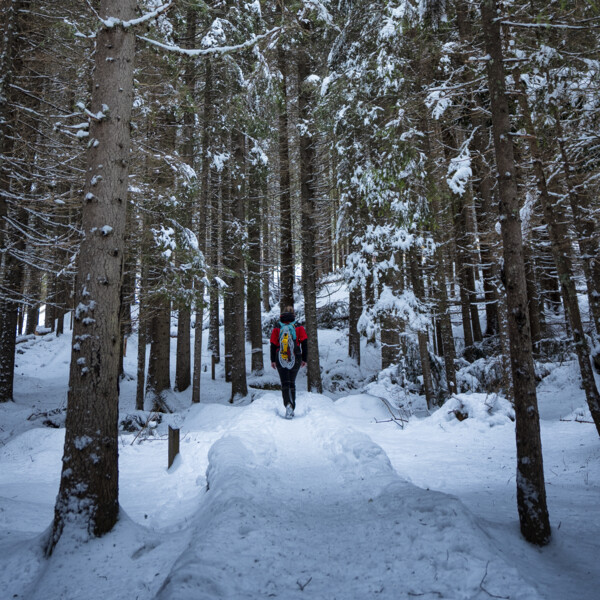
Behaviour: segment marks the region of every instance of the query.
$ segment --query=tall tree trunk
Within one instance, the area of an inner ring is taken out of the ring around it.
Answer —
[[[155,412],[172,412],[167,401],[167,393],[171,388],[170,372],[171,360],[171,313],[173,306],[170,295],[164,290],[165,278],[165,262],[155,248],[154,260],[149,266],[149,284],[154,288],[149,294],[148,305],[151,313],[150,348],[146,386],[146,397]],[[176,152],[176,119],[173,106],[167,106],[157,114],[158,133],[155,138],[166,152]],[[155,166],[155,176],[154,181],[159,199],[161,193],[166,193],[175,186],[175,178],[172,170],[160,160]],[[160,217],[159,211],[153,211],[153,228],[158,228]]]
[[[198,243],[203,252],[206,252],[206,238],[207,214],[210,209],[211,195],[210,156],[209,152],[210,136],[210,128],[212,124],[212,64],[209,59],[206,63],[206,72],[204,88],[204,120],[202,136],[202,162],[200,170],[200,205],[198,209]],[[202,371],[202,329],[204,322],[204,285],[203,281],[198,281],[196,293],[196,325],[194,331],[194,372],[192,384],[192,403],[197,404],[200,400],[200,382]],[[218,295],[217,297],[217,354],[218,348],[219,331],[218,324]],[[190,122],[190,133],[193,129],[193,124]]]
[[[64,334],[64,320],[66,312],[67,292],[66,285],[68,284],[62,276],[57,278],[57,291],[56,338]],[[122,374],[122,353],[120,349],[120,358],[119,373]],[[120,324],[124,316],[124,311],[123,308],[120,312]],[[120,347],[122,348],[122,343]]]
[[[225,381],[230,384],[232,380],[233,336],[235,335],[234,325],[235,327],[235,316],[233,311],[232,292],[228,289],[226,289],[223,296],[224,331],[224,367]]]
[[[125,253],[124,268],[120,301],[120,331],[119,372],[120,378],[125,377],[124,361],[127,345],[127,339],[130,335],[132,331],[131,314],[131,304],[135,291],[135,256],[127,249]],[[132,224],[132,220],[128,214],[127,225],[127,231],[131,233]],[[62,282],[63,293],[66,301],[66,281]],[[61,307],[66,307],[66,302],[61,302]],[[127,248],[129,240],[126,240],[126,248]],[[130,206],[126,211],[130,213]],[[64,318],[64,309],[62,312]]]
[[[213,193],[210,204],[210,245],[208,248],[208,260],[211,273],[210,282],[209,338],[208,343],[208,349],[211,354],[213,362],[218,364],[220,361],[220,338],[219,307],[220,301],[219,284],[217,278],[219,271],[219,233],[222,229],[222,216],[219,206],[220,193]],[[222,183],[219,189],[223,189]],[[223,175],[220,180],[223,181]]]
[[[461,300],[468,305],[470,316],[469,320],[471,332],[474,343],[481,342],[483,338],[481,328],[476,290],[476,273],[479,267],[479,255],[476,249],[476,233],[473,190],[469,184],[460,198],[460,214],[454,214],[457,221],[458,231],[457,242],[461,251],[462,270],[459,270],[460,284],[464,290],[461,294]],[[454,0],[457,18],[456,23],[460,38],[465,47],[457,58],[463,63],[460,77],[466,85],[472,83],[473,71],[468,65],[469,49],[473,42],[473,35],[472,30],[473,18],[469,4],[463,0]],[[460,147],[466,139],[461,126],[455,128],[455,138]],[[462,111],[464,120],[473,119],[474,110],[465,103]]]
[[[498,242],[494,227],[497,216],[497,209],[494,210],[494,205],[492,192],[493,184],[491,170],[484,159],[488,144],[483,133],[486,124],[481,116],[473,117],[473,125],[476,129],[473,135],[474,156],[473,161],[475,184],[479,197],[479,201],[475,203],[476,217],[480,234],[479,241],[482,266],[486,313],[486,336],[493,336],[499,334],[498,299],[499,273]]]
[[[470,190],[465,190],[462,195],[453,194],[453,221],[455,232],[456,258],[456,269],[458,277],[465,349],[467,355],[476,341],[481,341],[481,332],[477,310],[475,287],[475,282],[473,274],[473,257],[474,237],[469,230],[469,215],[472,199]],[[462,142],[462,133],[458,140],[459,147]]]
[[[476,285],[476,276],[479,266],[479,257],[476,248],[474,206],[472,190],[469,188],[466,193],[463,204],[461,219],[461,226],[463,230],[463,238],[466,244],[464,251],[465,268],[464,275],[464,281],[469,303],[471,325],[474,343],[479,343],[483,339],[479,314],[479,308],[477,300]]]
[[[233,343],[232,339],[235,334],[235,316],[233,312],[232,293],[233,295],[232,278],[234,260],[232,256],[233,252],[229,236],[231,231],[233,218],[232,211],[232,179],[230,166],[228,164],[223,171],[222,181],[221,220],[221,235],[225,241],[223,249],[223,280],[227,286],[224,290],[223,297],[224,332],[224,361],[225,381],[231,383]]]
[[[17,328],[20,303],[19,291],[22,285],[23,273],[23,263],[9,251],[5,256],[2,286],[3,292],[0,302],[0,402],[13,401],[14,381],[14,374]],[[17,233],[17,238],[13,245],[15,250],[20,251],[24,250],[25,245],[21,235]],[[14,237],[10,233],[6,233],[8,239]]]
[[[261,198],[258,168],[254,165],[250,177],[250,184],[248,198],[248,213],[247,217],[248,229],[248,255],[247,312],[248,332],[252,350],[251,359],[251,370],[253,374],[260,375],[264,372],[264,365],[262,339],[261,286],[261,231],[260,214]]]
[[[144,256],[143,243],[141,245],[141,269],[139,289],[138,316],[138,341],[137,364],[136,389],[136,410],[144,410],[146,370],[146,363],[149,325],[147,297],[148,289],[148,271],[147,260]]]
[[[381,317],[381,330],[380,334],[381,350],[381,368],[385,369],[394,364],[398,365],[400,358],[400,350],[399,325],[398,320],[392,315],[386,314]]]
[[[0,3],[0,14],[2,26],[0,33],[0,249],[4,258],[4,271],[0,273],[3,285],[0,294],[0,402],[12,401],[13,392],[15,350],[18,313],[18,306],[14,293],[17,289],[13,286],[20,282],[22,267],[10,252],[6,252],[11,242],[7,224],[8,210],[8,200],[10,196],[13,176],[5,158],[12,154],[15,136],[10,131],[14,118],[11,114],[14,95],[10,88],[20,53],[18,38],[21,26],[19,16],[22,2],[5,0]]]
[[[270,219],[268,185],[267,190],[263,196],[261,209],[262,237],[263,241],[262,246],[261,260],[262,306],[265,313],[269,313],[271,309],[271,273],[272,267],[270,259],[271,253],[270,235],[269,234],[270,225],[269,221]]]
[[[245,339],[245,287],[243,241],[242,231],[245,218],[245,196],[246,192],[245,177],[245,141],[243,133],[239,132],[234,135],[234,175],[232,183],[232,192],[228,235],[230,250],[229,277],[232,325],[231,348],[231,377],[232,389],[230,403],[248,395],[246,372]]]
[[[435,399],[431,367],[429,356],[428,343],[428,335],[426,330],[419,330],[417,334],[418,338],[419,351],[423,376],[423,381],[426,400],[428,408],[432,408],[436,403]],[[422,271],[422,259],[420,251],[415,245],[411,249],[409,258],[410,266],[410,274],[413,290],[417,299],[421,302],[425,302],[425,292]]]
[[[45,296],[44,300],[45,304],[44,321],[44,325],[45,329],[54,332],[55,316],[55,277],[53,274],[49,274],[47,278],[47,282]]]
[[[298,73],[300,89],[299,100],[300,122],[304,124],[300,137],[300,170],[302,214],[302,280],[304,296],[305,318],[305,324],[308,337],[308,350],[307,381],[308,391],[322,393],[323,389],[321,375],[318,343],[316,262],[315,258],[316,242],[316,226],[315,219],[316,197],[315,149],[316,137],[308,126],[311,118],[310,110],[311,102],[310,84],[307,79],[311,73],[311,66],[309,58],[306,52],[300,51],[298,57]]]
[[[212,278],[210,288],[209,330],[209,337],[208,350],[211,352],[212,360],[217,365],[220,361],[220,336],[219,313],[220,298],[219,291],[219,285],[216,278]]]
[[[539,286],[537,281],[533,259],[529,244],[524,243],[523,251],[524,257],[526,284],[526,291],[528,299],[528,311],[530,323],[532,346],[533,352],[539,352],[540,342],[543,337],[542,330],[542,322],[540,318],[543,313],[543,302],[540,297]]]
[[[424,139],[425,145],[425,152],[428,157],[428,176],[427,187],[431,209],[436,221],[433,233],[436,248],[434,258],[434,285],[438,316],[439,344],[442,350],[444,360],[447,392],[449,396],[457,393],[456,370],[456,353],[448,295],[447,278],[447,269],[449,241],[446,223],[447,219],[440,200],[440,191],[433,177],[436,158],[441,154],[438,148],[442,136],[437,125],[429,122],[425,110],[422,117],[423,123],[423,130],[427,133]],[[431,142],[438,143],[435,147]]]
[[[442,225],[437,228],[434,234],[437,244],[434,260],[436,284],[435,288],[439,319],[440,341],[444,359],[446,379],[447,393],[450,396],[457,393],[456,372],[456,352],[452,327],[450,308],[448,298],[446,275],[446,266],[447,258],[445,254],[447,243],[441,230]],[[441,209],[437,190],[432,187],[430,192],[433,211],[435,215],[441,215]]]
[[[117,26],[102,28],[97,37],[93,91],[90,109],[93,114],[104,116],[90,122],[90,139],[98,140],[99,144],[90,144],[87,153],[86,180],[82,213],[82,229],[85,233],[80,249],[76,286],[76,304],[67,411],[65,440],[60,487],[56,503],[53,528],[47,547],[48,554],[52,551],[67,526],[99,537],[112,529],[118,517],[118,401],[119,304],[124,248],[130,143],[130,120],[133,96],[133,73],[135,50],[135,34],[132,29]],[[128,20],[135,18],[136,1],[132,0],[102,0],[99,11],[100,17]]]
[[[191,342],[190,338],[191,326],[191,310],[186,301],[182,300],[178,302],[179,307],[178,312],[176,355],[176,369],[174,390],[178,392],[182,392],[190,386],[191,380]]]
[[[458,247],[456,254],[456,268],[458,276],[462,322],[464,338],[465,351],[472,348],[474,341],[471,318],[470,303],[470,297],[467,280],[467,274],[468,266],[466,263],[464,250],[460,246],[461,240],[457,240]]]
[[[516,172],[511,135],[511,126],[508,102],[505,87],[506,76],[504,67],[501,34],[496,0],[481,0],[481,13],[486,51],[490,59],[487,64],[489,89],[491,98],[492,123],[498,175],[498,184],[508,312],[508,322],[516,419],[517,469],[517,501],[522,533],[529,542],[544,546],[550,541],[551,535],[546,499],[540,432],[530,328],[528,314],[519,202],[517,192]]]
[[[3,230],[4,226],[4,219],[7,214],[7,193],[10,187],[11,173],[5,162],[13,143],[13,137],[9,134],[11,106],[10,100],[12,96],[10,89],[14,73],[15,61],[19,53],[17,47],[17,38],[20,33],[18,15],[22,2],[12,0],[1,0],[0,5],[0,22],[2,26],[0,37],[0,249],[4,246]]]
[[[220,272],[219,267],[219,239],[223,230],[222,215],[220,208],[219,200],[223,193],[224,185],[228,185],[223,173],[219,179],[213,184],[209,175],[207,183],[212,187],[207,187],[205,210],[209,215],[209,222],[208,237],[210,237],[210,243],[207,247],[210,283],[209,294],[209,325],[208,348],[211,355],[211,364],[218,364],[220,360],[220,319],[219,315],[220,293],[220,288],[217,278]],[[209,157],[207,152],[210,141],[210,125],[212,120],[213,86],[212,63],[209,57],[206,61],[203,136],[203,159]]]
[[[280,310],[284,311],[285,307],[294,305],[294,285],[295,279],[294,266],[290,176],[290,163],[288,129],[288,112],[287,89],[288,56],[280,39],[278,50],[278,67],[282,77],[281,90],[281,99],[278,125],[279,129],[280,209],[280,292]]]
[[[392,310],[388,310],[381,316],[380,325],[381,359],[382,369],[386,369],[392,365],[399,365],[401,361],[401,338],[400,334],[404,332],[405,328],[404,322]],[[397,298],[403,293],[404,285],[402,269],[403,267],[397,253],[392,255],[395,268],[388,268],[383,275],[381,283],[386,285],[393,293]]]
[[[202,296],[197,301],[195,318],[194,337],[194,368],[192,386],[192,403],[195,404],[200,402],[201,396],[201,381],[202,359],[202,344],[204,312],[204,301]]]
[[[210,142],[210,128],[212,124],[212,85],[212,63],[209,58],[206,62],[205,75],[202,146],[202,156],[200,174],[200,199],[197,217],[197,234],[199,246],[202,252],[206,253],[207,227],[207,211],[209,210],[211,194],[211,181],[209,148]],[[192,403],[200,403],[200,397],[202,362],[202,344],[204,313],[204,285],[203,281],[197,281],[197,287],[195,296],[196,306],[194,341],[194,362],[192,382]],[[193,6],[188,12],[188,42],[192,47],[195,42],[197,12]],[[194,162],[193,149],[194,123],[195,118],[194,111],[190,111],[189,120],[189,164],[193,166]],[[194,58],[188,62],[188,86],[191,92],[195,87],[196,76]]]
[[[149,219],[147,213],[141,212],[139,219],[140,223],[138,257],[140,267],[138,313],[138,341],[136,387],[136,410],[144,410],[146,378],[147,346],[150,340],[149,332],[151,323],[151,318],[149,302],[149,250],[151,243],[151,234],[149,226]]]
[[[156,296],[149,301],[151,316],[150,339],[150,352],[146,385],[146,396],[151,403],[153,410],[159,412],[172,412],[166,400],[165,392],[170,390],[170,338],[171,304],[168,299],[160,296]]]
[[[30,303],[27,312],[25,331],[25,335],[30,335],[35,334],[39,319],[39,312],[41,292],[41,271],[32,266],[29,273],[29,278],[27,286],[27,296]]]
[[[540,288],[543,299],[555,316],[560,315],[562,307],[562,298],[560,292],[560,287],[551,250],[547,246],[549,245],[546,237],[541,237],[544,243],[538,248],[537,257],[538,268]],[[565,309],[565,318],[566,316],[566,307]]]
[[[348,356],[352,358],[360,365],[361,359],[360,338],[360,334],[358,330],[358,324],[363,310],[362,301],[362,289],[357,283],[350,287],[349,296],[349,343]]]

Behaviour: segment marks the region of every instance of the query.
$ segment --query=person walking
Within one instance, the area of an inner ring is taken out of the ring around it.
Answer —
[[[270,355],[272,368],[277,369],[280,377],[283,402],[286,412],[286,418],[291,419],[294,415],[296,404],[296,391],[295,382],[299,369],[307,365],[308,338],[304,327],[296,324],[296,319],[293,307],[288,306],[280,316],[279,326],[273,329],[270,340]]]

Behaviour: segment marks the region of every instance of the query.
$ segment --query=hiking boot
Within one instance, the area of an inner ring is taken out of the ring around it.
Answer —
[[[294,410],[291,405],[288,404],[286,407],[286,413],[285,418],[288,419],[292,419],[294,415]]]

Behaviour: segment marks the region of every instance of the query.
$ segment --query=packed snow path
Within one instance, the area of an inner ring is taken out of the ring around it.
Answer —
[[[444,494],[423,490],[399,478],[384,451],[363,433],[355,431],[338,416],[335,404],[323,395],[305,394],[299,395],[296,417],[290,421],[282,419],[283,411],[278,394],[267,394],[249,406],[238,410],[227,429],[211,448],[207,473],[208,491],[194,517],[190,545],[178,558],[156,597],[162,600],[258,598],[364,599],[369,598],[446,598],[454,600],[498,597],[533,600],[539,595],[520,577],[516,569],[505,563],[471,514],[457,499]],[[189,432],[202,425],[203,410],[187,418],[185,427]]]

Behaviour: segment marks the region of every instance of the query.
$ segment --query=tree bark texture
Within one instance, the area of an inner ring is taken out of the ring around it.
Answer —
[[[220,325],[219,318],[220,290],[217,278],[219,272],[219,245],[220,233],[223,229],[222,212],[219,201],[224,185],[224,174],[222,174],[220,183],[218,179],[211,188],[212,192],[207,197],[205,208],[209,217],[208,237],[211,241],[207,246],[210,285],[209,294],[209,326],[208,349],[211,355],[212,362],[217,365],[220,361]],[[211,131],[207,128],[212,118],[212,105],[213,101],[212,90],[213,85],[212,64],[209,58],[206,63],[204,109],[204,128],[203,135],[206,134],[206,139],[202,142],[208,144]]]
[[[196,96],[196,61],[188,56],[184,61],[184,71],[185,93],[182,103],[183,116],[182,141],[182,147],[181,151],[184,162],[193,170],[195,166],[195,142]],[[176,360],[175,391],[184,391],[190,386],[192,378],[191,369],[191,294],[187,294],[185,300],[179,300]],[[192,218],[197,192],[197,181],[189,181],[187,188],[183,190],[181,204],[182,210],[178,216],[182,225],[191,230],[192,226]],[[197,25],[197,9],[192,4],[186,12],[186,21],[185,44],[187,48],[195,48]],[[191,290],[191,281],[187,280],[184,285],[187,291]],[[200,209],[203,215],[203,208],[201,204]],[[204,250],[201,243],[199,249]],[[206,152],[204,145],[202,150]]]
[[[199,246],[202,252],[206,254],[207,240],[207,213],[209,209],[211,198],[211,177],[209,148],[212,123],[212,62],[207,59],[205,71],[202,147],[202,155],[200,173],[200,200],[197,212],[197,235]],[[200,403],[200,398],[202,363],[202,344],[204,313],[204,285],[203,281],[197,281],[195,293],[196,313],[194,339],[194,361],[192,383],[192,403]],[[196,8],[192,7],[188,12],[188,44],[194,45],[196,34]],[[189,110],[189,146],[190,156],[188,164],[194,165],[193,147],[195,114],[193,110]],[[195,69],[195,61],[191,59],[188,65],[188,87],[191,94],[195,87],[196,76]]]
[[[261,214],[262,244],[261,261],[262,305],[264,312],[270,312],[271,308],[271,267],[270,263],[272,252],[272,248],[270,242],[270,226],[269,185],[267,180],[266,189],[262,199]]]
[[[9,200],[13,178],[10,166],[6,159],[12,154],[16,135],[10,128],[16,127],[15,118],[11,114],[14,94],[10,87],[16,71],[21,71],[19,34],[22,23],[19,14],[22,2],[3,0],[0,4],[0,22],[2,26],[0,33],[0,249],[4,257],[4,269],[0,273],[2,280],[2,290],[0,294],[0,403],[13,400],[13,392],[16,336],[19,306],[14,292],[22,279],[22,264],[7,250],[15,241],[10,233],[7,218],[9,214]]]
[[[133,74],[135,47],[135,32],[118,25],[102,28],[97,37],[91,106],[91,113],[104,115],[90,122],[90,139],[99,141],[89,146],[87,153],[87,167],[82,214],[82,226],[85,236],[81,244],[75,290],[76,298],[63,465],[52,530],[47,550],[52,551],[67,526],[85,534],[99,536],[111,530],[118,519],[118,426],[119,304],[123,263],[130,142],[130,120],[133,96]],[[136,2],[132,0],[101,0],[100,17],[129,20],[135,17]]]
[[[162,296],[155,295],[148,304],[151,313],[150,340],[150,351],[146,387],[146,397],[150,402],[153,410],[159,412],[171,412],[167,402],[165,392],[171,389],[170,378],[170,336],[171,304],[169,300]]]
[[[2,191],[9,189],[10,172],[5,163],[5,157],[9,154],[8,149],[12,144],[11,136],[9,135],[11,106],[10,101],[11,96],[10,87],[14,74],[14,63],[17,55],[16,42],[19,32],[19,21],[18,16],[22,2],[11,0],[0,0],[0,23],[2,24],[0,32],[0,219],[4,218],[7,209],[6,198]],[[2,230],[4,229],[4,223],[0,229],[0,247],[3,246]]]
[[[360,286],[357,284],[350,287],[349,296],[349,344],[348,353],[350,358],[353,358],[359,366],[361,359],[360,338],[360,334],[358,330],[358,323],[363,310],[362,291]]]
[[[140,286],[140,297],[138,307],[138,341],[137,364],[136,389],[136,410],[144,411],[145,387],[147,346],[148,340],[148,327],[146,311],[146,302],[144,296],[146,292],[147,281],[147,277],[144,277],[143,271],[144,267],[142,267],[142,280]]]
[[[279,143],[280,195],[280,309],[282,313],[286,306],[294,306],[294,285],[295,279],[294,264],[292,216],[291,204],[290,159],[288,131],[287,73],[288,69],[287,63],[288,57],[281,40],[278,51],[278,67],[282,77],[281,91],[282,95],[279,116]]]
[[[143,212],[140,216],[140,240],[138,252],[138,256],[140,267],[138,306],[138,341],[137,364],[136,387],[136,410],[144,410],[146,378],[147,346],[149,342],[149,332],[151,321],[149,306],[148,290],[149,286],[149,263],[148,251],[151,241],[151,236],[148,215]]]
[[[318,339],[316,262],[315,255],[317,243],[315,216],[316,204],[316,178],[315,151],[316,137],[312,135],[309,127],[311,98],[310,83],[306,81],[311,72],[311,67],[309,58],[305,52],[300,52],[298,59],[298,71],[300,90],[299,99],[300,121],[302,128],[300,135],[300,163],[302,228],[302,279],[304,296],[305,318],[305,326],[308,337],[307,386],[309,392],[322,393],[323,389],[320,366]]]
[[[513,378],[516,421],[517,465],[517,502],[522,534],[529,542],[544,546],[550,541],[551,535],[546,499],[540,431],[530,328],[528,312],[519,201],[518,197],[509,108],[505,87],[506,74],[504,67],[501,34],[496,0],[481,0],[481,12],[486,51],[490,58],[487,64],[488,80],[491,103],[493,133],[498,175],[498,186],[500,205],[500,216],[503,244],[512,378]]]
[[[232,215],[232,180],[230,167],[226,165],[223,171],[222,178],[221,225],[221,236],[224,241],[223,248],[223,279],[227,287],[223,289],[224,341],[224,359],[225,381],[230,384],[231,380],[233,343],[232,339],[235,334],[235,316],[233,312],[232,293],[233,260],[230,236],[231,231]]]
[[[30,304],[27,310],[27,314],[25,328],[25,335],[34,335],[39,321],[39,311],[40,305],[38,300],[41,296],[41,272],[37,269],[32,267],[30,270],[27,287],[27,294],[30,299]]]
[[[251,373],[261,375],[264,371],[264,364],[262,338],[261,287],[261,228],[260,217],[261,197],[258,179],[257,167],[251,167],[250,184],[248,198],[247,224],[248,232],[248,261],[247,268],[248,272],[247,293],[247,318],[249,339],[251,346]]]
[[[16,340],[20,301],[18,293],[22,284],[23,274],[23,263],[9,252],[5,256],[5,260],[2,286],[4,291],[0,300],[0,402],[13,401]],[[24,250],[24,242],[20,236],[11,245],[15,249]],[[11,239],[12,235],[7,232],[7,239]]]
[[[428,408],[432,408],[436,404],[433,383],[431,365],[429,357],[428,340],[427,330],[426,331],[418,331],[418,338],[419,352],[421,363],[425,396]],[[413,246],[410,252],[409,263],[410,261],[410,274],[412,285],[415,295],[420,302],[425,302],[425,289],[422,272],[422,259],[420,251],[417,247]]]
[[[232,385],[231,402],[244,397],[248,394],[246,371],[245,340],[245,275],[244,242],[245,196],[246,192],[245,175],[245,142],[244,135],[240,132],[233,137],[234,149],[234,175],[232,179],[231,207],[229,211],[230,219],[228,226],[228,243],[230,247],[229,262],[229,275],[228,280],[231,305],[231,324],[232,328],[231,345],[231,381]]]
[[[435,294],[438,313],[439,338],[444,360],[447,394],[450,396],[457,393],[456,372],[456,352],[448,297],[447,276],[447,269],[449,240],[446,225],[447,218],[444,213],[440,198],[440,191],[431,174],[427,183],[432,212],[436,221],[433,233],[436,248],[433,260],[434,264]],[[428,133],[424,139],[426,153],[429,158],[428,172],[433,173],[435,157],[441,153],[433,143],[440,144],[441,134],[436,125],[430,123],[425,110],[423,118],[424,131]]]
[[[195,404],[199,403],[201,398],[201,382],[202,360],[203,324],[204,314],[204,303],[200,299],[197,304],[195,316],[194,341],[194,366],[192,382],[192,403]]]
[[[473,135],[474,156],[473,163],[474,174],[476,182],[475,186],[479,197],[475,204],[476,218],[480,235],[479,241],[482,266],[486,313],[486,337],[499,334],[498,299],[499,271],[498,248],[499,242],[494,226],[497,216],[497,210],[493,202],[493,182],[490,168],[485,159],[487,147],[487,139],[483,133],[486,124],[482,118],[473,117],[473,125],[476,129]]]
[[[446,272],[446,258],[445,253],[446,243],[440,239],[441,243],[436,249],[434,257],[436,284],[435,288],[436,292],[439,317],[439,323],[440,337],[444,360],[446,377],[447,394],[450,396],[457,393],[456,372],[456,354],[447,289]],[[438,213],[439,205],[439,201],[437,198],[437,191],[433,191],[433,200],[434,212]]]
[[[530,247],[525,241],[523,246],[526,282],[526,291],[528,299],[528,309],[530,324],[532,347],[534,352],[539,352],[540,342],[543,337],[542,328],[542,322],[540,317],[543,313],[543,303],[540,297],[539,287],[536,276],[534,263]]]

